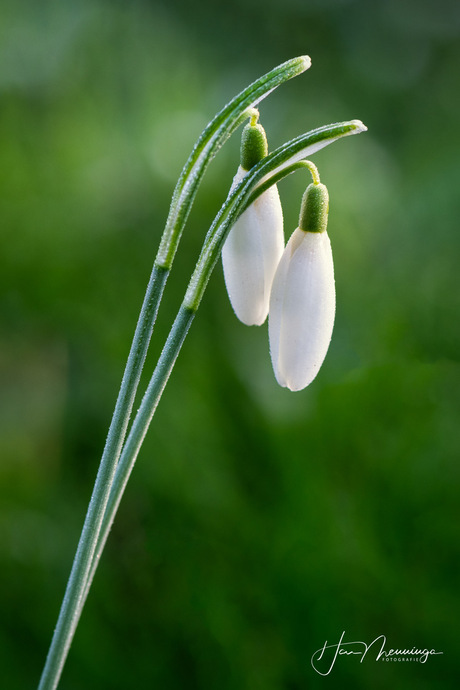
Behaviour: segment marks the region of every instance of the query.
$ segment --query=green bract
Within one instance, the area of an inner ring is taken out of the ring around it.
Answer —
[[[268,154],[268,144],[264,128],[259,124],[254,124],[251,122],[244,127],[242,132],[240,162],[241,166],[244,170],[248,171],[258,163],[263,158]]]
[[[329,206],[329,194],[326,186],[320,183],[316,184],[312,183],[307,188],[303,196],[299,219],[299,228],[305,232],[323,232],[327,230],[327,225]]]

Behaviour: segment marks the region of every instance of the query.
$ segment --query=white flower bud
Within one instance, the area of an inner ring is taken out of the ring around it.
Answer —
[[[335,288],[333,262],[330,241],[326,230],[328,199],[325,185],[309,185],[302,206],[300,226],[294,232],[285,249],[274,278],[270,301],[269,320],[269,336],[271,357],[275,375],[279,384],[293,391],[301,390],[311,383],[317,374],[325,358],[332,335],[335,313]]]
[[[225,282],[230,300],[237,317],[246,325],[262,325],[266,319],[268,312],[271,287],[274,275],[284,248],[283,221],[281,205],[277,188],[273,186],[264,192],[244,211],[230,231],[223,248],[222,255]],[[234,181],[234,186],[239,183],[247,171],[240,167]]]
[[[266,320],[273,277],[284,248],[283,219],[280,200],[276,186],[272,186],[258,197],[241,215],[231,229],[223,247],[222,256],[225,282],[230,301],[237,317],[246,325],[261,325]],[[239,184],[248,171],[268,154],[268,146],[265,131],[255,116],[243,129],[241,143],[241,164],[234,179],[231,191]]]

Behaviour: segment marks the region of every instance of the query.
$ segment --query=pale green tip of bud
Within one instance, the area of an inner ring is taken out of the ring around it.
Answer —
[[[317,233],[326,231],[327,227],[329,204],[329,197],[327,187],[323,184],[316,184],[312,183],[307,187],[302,200],[299,222],[299,228],[305,232],[312,232]]]
[[[243,129],[241,143],[241,167],[247,171],[253,167],[268,154],[268,144],[264,128],[259,124],[248,123]]]

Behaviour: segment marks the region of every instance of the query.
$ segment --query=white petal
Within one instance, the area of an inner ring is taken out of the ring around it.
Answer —
[[[238,318],[247,325],[261,325],[267,317],[271,287],[275,271],[283,251],[284,244],[282,211],[277,189],[274,185],[261,195],[240,217],[232,228],[223,247],[222,254],[225,282],[232,306]],[[242,178],[239,170],[234,181],[235,186]]]
[[[332,253],[329,238],[326,232],[312,233],[297,229],[291,237],[285,250],[274,279],[270,304],[269,333],[271,354],[273,366],[278,383],[294,391],[303,389],[315,378],[326,355],[332,334],[335,314],[335,290]]]
[[[297,233],[293,233],[287,245],[281,258],[273,280],[272,288],[269,305],[269,335],[270,353],[275,376],[278,382],[281,386],[285,387],[286,383],[283,375],[279,368],[279,348],[282,319],[284,300],[284,287],[286,283],[289,268],[290,258]]]
[[[240,165],[233,179],[229,193],[230,195],[233,191],[246,175],[247,175],[248,171],[246,170]]]

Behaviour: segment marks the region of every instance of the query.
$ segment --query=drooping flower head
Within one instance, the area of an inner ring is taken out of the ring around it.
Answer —
[[[318,182],[308,186],[303,198],[298,228],[293,233],[285,249],[274,278],[270,301],[269,318],[269,332],[270,350],[274,373],[279,384],[293,391],[301,390],[311,383],[316,376],[325,358],[332,335],[335,313],[335,282],[331,246],[327,231],[327,223],[329,200],[327,188]]]
[[[230,231],[223,248],[222,255],[225,282],[230,301],[237,317],[247,325],[261,325],[266,320],[273,277],[284,248],[283,219],[278,191],[275,184],[260,195],[240,216]],[[233,181],[232,190],[236,187],[250,169],[269,153],[264,128],[254,119],[243,129],[241,147],[241,164]]]

